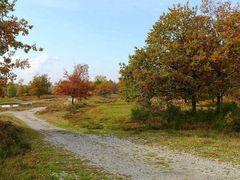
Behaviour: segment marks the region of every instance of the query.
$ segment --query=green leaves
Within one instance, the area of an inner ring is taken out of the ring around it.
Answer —
[[[49,79],[47,75],[38,75],[33,78],[33,79],[30,83],[30,94],[33,95],[34,95],[40,98],[40,96],[47,94],[48,94],[49,87],[51,87],[51,82],[50,84]]]

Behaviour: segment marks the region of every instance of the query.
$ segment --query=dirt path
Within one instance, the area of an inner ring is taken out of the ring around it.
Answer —
[[[30,127],[41,132],[46,135],[46,139],[52,143],[59,146],[60,145],[79,156],[80,158],[89,160],[91,164],[102,168],[114,174],[122,175],[131,179],[143,180],[160,179],[229,179],[240,179],[240,168],[227,163],[224,163],[194,156],[189,154],[173,152],[165,148],[155,148],[143,145],[135,144],[127,140],[123,140],[115,137],[106,137],[76,133],[69,132],[59,128],[54,127],[43,120],[35,117],[33,114],[43,108],[36,108],[32,110],[20,112],[10,112],[15,116],[26,123]]]

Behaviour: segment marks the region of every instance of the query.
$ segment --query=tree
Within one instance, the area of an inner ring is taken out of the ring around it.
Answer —
[[[112,81],[104,81],[102,82],[95,87],[95,91],[97,95],[104,96],[104,97],[112,94],[113,92],[113,85],[114,85]]]
[[[151,99],[155,97],[168,97],[168,99],[179,98],[192,100],[192,112],[195,113],[197,101],[202,100],[210,71],[210,68],[208,62],[209,55],[208,51],[211,51],[211,43],[212,39],[211,34],[211,22],[209,17],[198,14],[197,8],[190,7],[188,3],[183,6],[179,4],[170,9],[168,13],[162,15],[153,27],[147,38],[145,47],[140,49],[136,48],[135,54],[130,57],[129,64],[121,69],[122,78],[125,82],[126,87],[130,87],[130,92],[139,92],[134,94],[141,98],[144,106],[151,108]]]
[[[107,77],[105,76],[99,75],[95,77],[95,82],[94,80],[93,84],[95,91],[96,94],[102,96],[106,96],[110,95],[115,92],[116,93],[117,89],[116,91],[116,86],[112,80],[107,80]]]
[[[44,75],[38,75],[34,76],[33,80],[30,82],[29,86],[30,90],[30,94],[33,95],[37,96],[39,99],[42,95],[47,94],[48,94],[48,90],[51,84],[49,81],[49,79],[47,75],[46,74]]]
[[[95,77],[94,86],[96,86],[100,84],[105,81],[107,81],[107,77],[105,76],[99,75]]]
[[[205,0],[203,0],[202,8],[202,12],[211,18],[212,34],[214,38],[214,42],[212,44],[213,50],[209,59],[210,64],[212,69],[211,74],[211,80],[209,85],[211,93],[217,98],[217,102],[216,107],[217,112],[221,112],[222,101],[223,97],[227,92],[233,88],[238,88],[240,84],[240,6],[233,6],[231,1],[224,1],[220,2]]]
[[[196,105],[198,101],[202,99],[208,83],[211,70],[208,60],[212,50],[213,37],[211,35],[212,30],[210,17],[198,14],[197,8],[193,7],[191,8],[188,3],[183,6],[179,5],[175,6],[170,12],[162,16],[158,22],[155,25],[147,40],[148,47],[152,48],[156,48],[160,60],[164,66],[164,70],[167,75],[167,91],[172,93],[170,95],[174,97],[178,96],[184,99],[190,99],[192,103],[192,112],[196,113]]]
[[[14,15],[13,15],[15,3],[16,3],[16,0],[11,1],[7,0],[1,0],[0,5],[0,42],[1,40],[0,49],[0,86],[2,87],[6,87],[8,80],[12,80],[17,76],[11,71],[15,68],[22,68],[29,67],[29,65],[27,59],[24,60],[18,59],[14,61],[13,57],[18,50],[22,50],[26,53],[27,53],[31,50],[37,51],[42,49],[38,49],[35,44],[31,45],[25,43],[21,41],[19,37],[24,37],[28,35],[30,30],[34,27],[28,23],[25,19],[20,19]]]
[[[18,83],[17,90],[17,96],[22,96],[31,94],[29,92],[29,87],[30,86],[26,85],[23,84],[24,80],[25,79],[20,79]]]
[[[17,92],[17,88],[16,84],[12,83],[9,83],[7,87],[7,96],[10,97],[16,97]]]
[[[25,90],[23,85],[19,85],[17,89],[17,96],[23,96],[25,94]]]
[[[155,96],[157,96],[156,92],[160,86],[158,86],[156,80],[158,79],[157,76],[161,73],[159,72],[160,66],[156,64],[154,66],[154,57],[153,59],[150,52],[149,54],[147,49],[142,48],[140,49],[136,48],[135,50],[135,54],[130,56],[129,59],[129,65],[121,64],[121,69],[120,71],[121,75],[121,79],[123,87],[122,90],[122,94],[128,102],[130,102],[136,100],[142,105],[148,108],[152,107],[151,106],[151,99]]]
[[[64,80],[60,80],[56,85],[55,90],[56,93],[66,95],[71,96],[72,100],[72,104],[74,104],[74,99],[77,98],[81,100],[86,98],[90,96],[91,95],[90,92],[92,89],[91,85],[89,81],[88,69],[88,65],[83,65],[79,64],[75,66],[74,69],[73,73],[71,73],[65,72],[64,77],[65,78]]]

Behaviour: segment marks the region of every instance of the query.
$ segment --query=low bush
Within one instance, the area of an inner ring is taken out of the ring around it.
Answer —
[[[135,121],[140,121],[146,123],[146,121],[151,122],[148,128],[155,129],[159,129],[166,128],[164,129],[187,130],[198,130],[202,129],[207,130],[213,129],[218,131],[231,132],[240,132],[240,109],[236,103],[223,103],[221,113],[216,113],[215,109],[202,110],[198,110],[194,115],[189,111],[181,111],[181,108],[172,104],[170,102],[165,110],[156,112],[142,108],[136,108],[132,109],[131,119]]]
[[[227,115],[228,119],[227,120],[225,115],[225,117],[227,125],[230,125],[231,129],[232,130],[236,132],[240,132],[240,109],[237,105],[237,104],[234,103],[232,106],[232,108],[230,114]]]
[[[75,111],[80,109],[86,106],[88,104],[84,103],[76,103],[78,104],[74,104],[68,105],[70,106],[66,109],[69,111]]]
[[[211,117],[213,126],[213,130],[214,129],[221,131],[229,131],[240,132],[240,109],[236,103],[224,103],[221,110],[221,113],[217,114],[216,113],[214,117]]]
[[[6,158],[12,156],[23,154],[28,150],[30,149],[30,144],[24,141],[23,133],[23,129],[14,125],[10,122],[8,122],[0,121],[0,162]]]
[[[177,129],[181,129],[186,121],[184,120],[183,115],[183,114],[180,107],[177,106],[170,103],[170,104],[167,105],[167,108],[164,114],[164,118],[166,119],[167,123],[165,126],[169,128]]]
[[[228,114],[230,112],[235,112],[239,110],[238,105],[234,102],[232,103],[225,103],[222,105],[221,114],[225,115],[224,116]]]
[[[131,120],[134,121],[138,121],[145,122],[151,118],[152,116],[152,112],[149,110],[144,108],[136,107],[137,108],[133,108],[131,111]]]

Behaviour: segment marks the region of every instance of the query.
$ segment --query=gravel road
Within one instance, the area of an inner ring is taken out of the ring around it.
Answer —
[[[35,117],[34,114],[38,111],[42,110],[44,108],[36,108],[28,111],[16,112],[10,112],[15,116],[24,122],[30,127],[44,134],[46,139],[57,146],[61,146],[77,155],[82,159],[90,160],[90,165],[94,165],[102,168],[113,174],[121,175],[125,178],[136,180],[181,179],[197,180],[208,179],[240,179],[240,167],[237,167],[230,164],[195,156],[185,153],[174,152],[165,148],[159,148],[136,144],[127,140],[120,139],[116,137],[88,135],[70,132],[53,126],[41,119]]]

